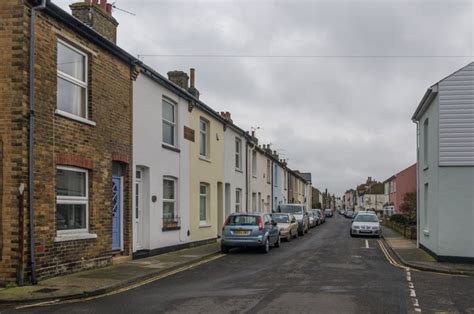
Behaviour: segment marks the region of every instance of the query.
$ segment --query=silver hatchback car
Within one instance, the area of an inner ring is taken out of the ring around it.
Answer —
[[[227,218],[223,227],[221,242],[221,252],[226,253],[232,248],[241,247],[257,247],[264,253],[268,253],[270,249],[270,246],[279,247],[280,245],[280,232],[277,223],[271,219],[270,215],[263,213],[234,213]]]

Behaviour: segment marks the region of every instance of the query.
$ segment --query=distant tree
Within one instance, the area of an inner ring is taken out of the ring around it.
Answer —
[[[400,206],[400,211],[408,216],[409,222],[411,224],[416,224],[417,216],[416,218],[417,208],[417,193],[415,192],[409,192],[404,195],[403,201]]]

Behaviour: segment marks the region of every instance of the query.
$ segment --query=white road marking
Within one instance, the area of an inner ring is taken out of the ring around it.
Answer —
[[[368,249],[369,248],[369,244],[367,239],[365,240],[366,248]]]
[[[410,291],[410,296],[412,297],[416,297],[416,294],[414,289],[409,289]]]

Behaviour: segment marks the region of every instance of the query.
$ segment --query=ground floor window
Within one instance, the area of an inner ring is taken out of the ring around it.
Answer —
[[[69,233],[74,232],[88,232],[88,205],[89,201],[88,196],[88,171],[81,169],[69,167],[58,167],[56,173],[56,226],[58,233],[65,232]]]
[[[199,201],[200,207],[200,222],[202,223],[206,223],[208,219],[209,196],[209,185],[205,183],[201,183],[200,186],[200,203]]]
[[[163,219],[173,220],[177,216],[176,195],[176,179],[168,177],[163,178]]]

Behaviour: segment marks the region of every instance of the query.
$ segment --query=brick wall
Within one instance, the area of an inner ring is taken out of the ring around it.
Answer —
[[[48,16],[43,12],[38,12],[36,26],[36,53],[37,57],[35,82],[36,102],[36,125],[34,158],[35,164],[35,220],[37,273],[40,279],[65,273],[110,264],[112,256],[112,216],[111,212],[112,184],[112,158],[120,155],[120,160],[132,162],[132,86],[130,66],[98,47],[82,39],[66,26]],[[2,259],[0,263],[0,283],[12,282],[15,278],[18,240],[18,212],[17,189],[20,182],[27,182],[28,159],[27,140],[27,110],[28,104],[27,81],[27,36],[29,19],[23,1],[0,1],[0,46],[13,48],[0,50],[2,65],[0,73],[2,79],[0,103],[0,139],[3,143],[3,186],[1,218]],[[89,172],[89,231],[98,235],[96,239],[55,242],[56,232],[55,186],[56,168],[59,164],[75,165],[86,169],[91,168]],[[56,104],[56,53],[58,36],[88,53],[89,59],[89,117],[97,126],[81,123],[55,114]],[[130,255],[132,240],[131,181],[131,167],[127,166],[124,178],[124,216],[123,227],[124,255]]]
[[[0,125],[0,140],[2,147],[0,162],[0,218],[0,284],[14,281],[18,257],[18,208],[17,191],[21,182],[27,183],[27,102],[28,98],[27,89],[27,55],[26,51],[28,22],[26,18],[27,9],[23,5],[23,0],[2,0],[0,4]]]

